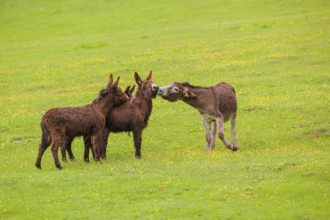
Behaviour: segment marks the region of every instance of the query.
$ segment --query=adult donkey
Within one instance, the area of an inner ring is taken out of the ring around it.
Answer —
[[[236,124],[237,104],[236,93],[234,88],[225,82],[222,82],[210,87],[193,86],[186,82],[184,83],[178,83],[176,82],[171,85],[159,88],[158,93],[162,98],[171,102],[181,100],[198,110],[200,112],[206,132],[206,139],[207,143],[206,150],[208,152],[212,150],[215,146],[215,137],[217,130],[219,137],[227,148],[236,151],[239,149],[236,137],[236,132],[235,128]],[[225,138],[224,131],[224,122],[229,120],[231,120],[231,132],[233,144],[232,144]]]

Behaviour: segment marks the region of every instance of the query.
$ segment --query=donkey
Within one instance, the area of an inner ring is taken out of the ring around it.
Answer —
[[[93,145],[93,149],[96,160],[99,160],[101,155],[101,151],[104,147],[105,123],[106,116],[114,106],[118,106],[129,99],[118,86],[119,78],[113,84],[113,78],[111,74],[106,89],[101,90],[98,97],[90,104],[80,107],[73,107],[55,108],[48,110],[42,118],[41,122],[42,136],[41,143],[39,147],[38,155],[35,166],[41,170],[41,160],[44,153],[52,142],[52,148],[51,148],[56,167],[61,170],[62,168],[58,158],[58,148],[61,147],[62,155],[68,142],[71,143],[74,137],[83,135],[84,136],[90,136]]]
[[[202,87],[190,85],[188,82],[180,83],[175,82],[171,85],[159,88],[158,93],[162,98],[171,102],[181,100],[199,111],[201,115],[206,132],[206,151],[209,152],[215,147],[215,136],[218,129],[218,136],[227,148],[233,151],[237,151],[239,149],[236,137],[236,128],[237,102],[235,89],[227,83],[222,82],[210,87]],[[233,144],[232,144],[225,138],[224,131],[224,122],[229,120],[231,121],[231,132]]]
[[[84,158],[85,162],[89,162],[89,149],[92,149],[92,144],[90,135],[87,135],[83,137],[85,147]],[[73,138],[72,140],[67,142],[66,145],[66,149],[69,155],[70,159],[71,160],[75,160],[75,158],[72,151],[71,145]],[[126,88],[124,93],[126,94],[129,99],[130,99],[134,96],[132,95],[133,93],[135,88],[135,84],[133,87],[129,86]],[[63,161],[67,161],[66,157],[66,153],[62,151],[62,159]],[[101,153],[101,158],[104,159],[105,159],[105,154],[106,154],[105,150],[102,150]],[[107,144],[107,140],[108,136],[106,133],[105,140],[105,144]],[[95,158],[95,155],[93,151],[92,150],[93,158]],[[115,107],[112,111],[115,109],[116,109]]]
[[[148,121],[152,111],[152,99],[157,97],[158,86],[152,82],[152,72],[151,70],[146,79],[142,80],[137,72],[134,73],[135,80],[138,86],[138,88],[135,97],[133,97],[122,105],[115,108],[108,115],[106,119],[106,126],[108,130],[107,136],[105,136],[106,140],[111,132],[128,132],[132,131],[133,135],[135,150],[135,154],[136,158],[140,159],[142,157],[141,153],[142,135],[143,129],[147,127]],[[104,153],[104,158],[106,155],[106,146],[105,144]]]

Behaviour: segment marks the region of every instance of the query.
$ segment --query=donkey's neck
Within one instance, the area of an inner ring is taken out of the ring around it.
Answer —
[[[185,97],[181,100],[193,107],[198,109],[202,106],[199,105],[199,100],[198,102],[197,98],[196,98]]]
[[[152,98],[150,97],[139,96],[137,95],[134,99],[133,101],[140,110],[143,116],[145,116],[145,118],[148,118],[150,116],[152,109]]]
[[[113,103],[107,103],[97,100],[90,104],[90,106],[99,112],[105,117],[108,115],[113,107]]]
[[[189,92],[193,95],[191,96],[189,96],[189,95],[182,98],[182,102],[183,101],[201,112],[207,112],[209,107],[210,100],[212,100],[211,103],[213,103],[214,95],[212,89],[209,87],[201,87],[193,86],[189,88]]]

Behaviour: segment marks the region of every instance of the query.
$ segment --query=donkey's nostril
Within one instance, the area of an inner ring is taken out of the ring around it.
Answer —
[[[162,94],[163,93],[163,89],[159,88],[158,90],[158,94]]]

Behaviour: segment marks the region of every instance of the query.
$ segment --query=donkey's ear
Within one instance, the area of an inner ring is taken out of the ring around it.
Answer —
[[[134,75],[136,83],[140,86],[141,86],[142,82],[142,81],[140,77],[136,71],[134,74]]]
[[[118,77],[116,81],[111,85],[112,88],[117,89],[117,85],[118,87],[120,77]]]
[[[187,98],[196,98],[197,97],[195,93],[191,92],[188,88],[184,88],[183,93],[184,93],[184,97]]]
[[[151,70],[147,78],[145,79],[147,80],[151,80],[152,76],[152,70]]]
[[[135,85],[130,89],[130,92],[132,95],[135,89]]]
[[[194,95],[194,93],[189,91],[190,92],[184,93],[184,97],[187,98],[196,98],[197,97],[195,93]]]
[[[125,90],[126,91],[123,93],[128,94],[130,93],[130,86],[128,86]]]
[[[107,87],[111,88],[109,87],[111,86],[113,82],[113,78],[112,74],[110,74],[109,79],[109,81]]]

